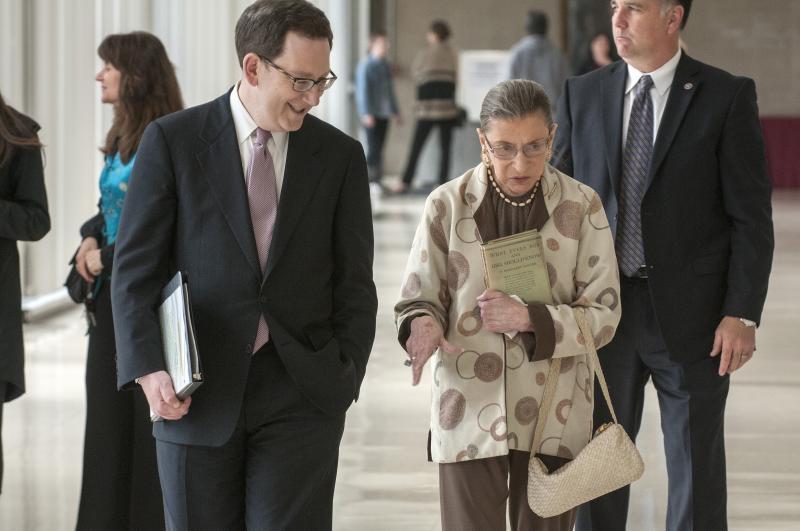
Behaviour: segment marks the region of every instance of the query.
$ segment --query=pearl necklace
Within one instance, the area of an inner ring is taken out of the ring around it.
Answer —
[[[487,166],[487,173],[490,180],[495,190],[502,199],[507,203],[515,207],[523,207],[529,205],[533,200],[538,189],[539,185],[541,179],[537,180],[528,199],[523,202],[516,202],[509,199],[501,190],[497,184],[493,177],[491,168]]]

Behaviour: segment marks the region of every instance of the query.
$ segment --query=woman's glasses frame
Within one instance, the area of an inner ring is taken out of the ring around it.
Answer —
[[[497,158],[503,160],[511,160],[517,157],[520,150],[516,145],[501,143],[494,147],[484,132],[484,138],[486,142],[488,150]],[[521,149],[525,158],[532,158],[540,156],[546,152],[552,137],[549,134],[548,138],[523,145]]]

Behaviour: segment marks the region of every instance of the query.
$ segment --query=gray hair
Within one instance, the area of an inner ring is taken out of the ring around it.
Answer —
[[[529,80],[515,79],[502,82],[493,87],[486,95],[482,103],[480,115],[480,125],[482,130],[486,131],[493,120],[505,120],[518,119],[533,114],[541,114],[549,128],[553,124],[551,105],[544,88],[538,83]]]

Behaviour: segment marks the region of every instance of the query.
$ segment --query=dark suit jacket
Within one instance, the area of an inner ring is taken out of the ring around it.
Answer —
[[[286,167],[266,275],[261,274],[249,212],[247,194],[228,93],[209,103],[160,118],[148,126],[139,145],[117,236],[112,280],[112,300],[118,352],[118,386],[123,389],[138,377],[164,368],[156,310],[161,289],[176,269],[187,273],[205,382],[193,396],[189,414],[179,421],[157,422],[154,433],[158,439],[184,444],[221,445],[228,439],[239,417],[259,316],[265,315],[273,343],[292,377],[307,397],[322,410],[335,415],[344,411],[357,396],[373,341],[377,303],[372,276],[373,237],[366,165],[361,144],[309,114],[300,130],[290,133]]]
[[[5,396],[0,396],[0,403],[12,400],[23,394],[25,389],[23,369],[24,365],[19,258],[16,241],[37,241],[50,231],[50,224],[43,170],[41,149],[17,148],[8,163],[0,167],[0,381],[8,382]],[[34,121],[23,115],[17,114],[30,133],[36,133],[40,128]]]
[[[649,285],[661,329],[672,359],[686,363],[707,357],[711,351],[715,329],[724,315],[759,321],[765,299],[774,246],[770,196],[771,187],[766,168],[764,146],[759,122],[754,81],[705,65],[683,54],[678,65],[654,146],[648,186],[642,202],[641,215],[646,262],[649,267]],[[616,231],[622,152],[622,113],[627,66],[620,61],[601,69],[567,81],[559,104],[553,162],[556,167],[594,188],[602,199],[612,227]]]

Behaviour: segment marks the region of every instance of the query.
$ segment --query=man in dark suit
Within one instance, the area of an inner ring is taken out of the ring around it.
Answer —
[[[373,240],[366,163],[360,144],[308,113],[335,79],[329,64],[332,35],[325,13],[304,0],[261,0],[246,8],[236,26],[236,49],[244,73],[233,90],[211,102],[156,120],[146,130],[138,151],[118,235],[113,276],[113,302],[118,352],[118,386],[141,385],[153,410],[167,420],[154,426],[167,524],[170,529],[330,529],[339,446],[347,408],[357,396],[374,337],[377,302],[372,276]],[[177,269],[187,274],[205,382],[190,399],[178,400],[164,366],[156,309],[161,289]]]
[[[750,360],[755,349],[755,334],[765,299],[773,251],[770,191],[753,82],[696,61],[679,50],[678,37],[690,11],[691,0],[612,0],[612,23],[617,49],[623,60],[591,73],[567,81],[559,106],[553,164],[597,190],[613,227],[622,282],[622,319],[613,342],[599,353],[619,419],[633,438],[640,427],[645,383],[652,377],[659,399],[669,482],[667,530],[726,530],[726,482],[723,420],[730,375]],[[623,530],[627,516],[629,489],[625,487],[580,508],[578,530]],[[608,421],[608,413],[598,397],[595,424]]]

